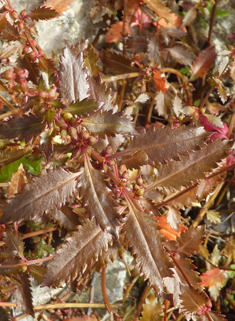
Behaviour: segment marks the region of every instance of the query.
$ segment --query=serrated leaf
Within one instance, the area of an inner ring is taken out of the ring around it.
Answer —
[[[172,57],[173,58],[178,62],[181,64],[185,65],[192,66],[193,58],[194,58],[192,53],[188,50],[187,49],[180,46],[174,46],[176,47],[168,48],[165,50],[169,51]]]
[[[142,92],[134,102],[135,103],[145,103],[149,98],[149,96],[147,94],[143,93]]]
[[[80,177],[78,181],[78,188],[83,199],[83,203],[88,206],[88,212],[91,218],[95,217],[97,225],[98,223],[103,230],[107,229],[108,232],[114,235],[118,238],[118,230],[120,225],[118,221],[117,204],[110,194],[110,190],[106,187],[105,181],[106,177],[99,171],[94,169],[91,164],[89,160],[85,154],[84,160],[85,162],[84,167],[84,171]]]
[[[72,103],[63,111],[68,112],[74,115],[82,116],[85,115],[92,113],[99,108],[104,104],[93,100],[89,100],[85,99],[86,100],[79,101]]]
[[[28,269],[32,275],[35,280],[40,284],[41,284],[43,280],[48,269],[46,267],[42,266],[31,265],[27,267],[29,268]]]
[[[31,153],[30,147],[29,149],[13,149],[10,148],[5,150],[0,151],[0,165],[7,165],[16,161],[24,156],[25,156]]]
[[[192,25],[197,16],[197,9],[194,7],[192,8],[188,11],[184,17],[182,27],[188,26]]]
[[[223,104],[228,100],[226,99],[228,99],[226,90],[223,88],[222,83],[218,83],[217,86],[218,94]]]
[[[229,61],[229,57],[228,56],[224,56],[222,60],[219,65],[218,70],[219,74],[218,77],[221,77],[223,73],[224,73],[228,70],[229,66],[228,65]]]
[[[206,294],[203,292],[198,291],[200,290],[194,290],[194,288],[186,285],[181,285],[181,289],[182,295],[181,293],[180,298],[182,301],[181,305],[182,305],[183,310],[187,312],[188,313],[193,313],[193,314],[198,312],[200,313],[205,307],[205,302],[207,302],[206,298]]]
[[[189,150],[195,149],[197,145],[199,145],[208,137],[208,133],[205,132],[202,128],[198,128],[186,127],[182,126],[176,129],[172,129],[169,125],[165,127],[160,127],[156,130],[152,127],[142,133],[138,136],[135,136],[131,142],[130,146],[123,154],[133,154],[137,152],[142,151],[146,152],[150,160],[151,160],[157,163],[164,163],[172,159],[179,159],[179,155],[187,155]]]
[[[85,99],[89,96],[88,92],[89,90],[88,77],[86,69],[84,67],[84,63],[83,56],[82,52],[77,55],[76,50],[67,46],[64,50],[63,54],[61,58],[59,75],[61,80],[60,86],[60,90],[62,98],[68,100],[69,104],[74,101],[81,101]]]
[[[223,179],[218,175],[208,179],[204,179],[200,181],[198,185],[193,188],[189,191],[178,197],[170,203],[172,204],[180,208],[180,209],[184,209],[185,206],[190,207],[192,206],[192,202],[198,201],[199,202],[206,199],[206,198],[214,189],[221,181]],[[170,193],[164,200],[164,202],[167,202],[167,199],[172,197],[175,193]]]
[[[161,236],[156,225],[156,221],[154,217],[146,213],[140,211],[133,203],[129,196],[128,198],[129,212],[126,217],[124,227],[123,225],[122,231],[125,235],[125,240],[135,259],[137,265],[144,277],[149,279],[150,284],[156,289],[156,291],[163,290],[163,279],[166,277],[171,277],[172,273],[170,269],[172,266],[167,253],[166,252],[163,247]]]
[[[33,318],[34,316],[33,304],[32,299],[32,293],[31,288],[30,290],[31,284],[29,278],[29,277],[25,272],[24,274],[20,274],[17,279],[19,282],[19,283],[16,290],[13,294],[13,296],[18,304],[20,305],[22,311],[26,313],[31,315]]]
[[[210,114],[204,114],[204,116],[208,119],[211,124],[217,127],[222,128],[224,127],[224,123],[223,122],[218,116]],[[208,130],[216,130],[216,128],[213,128],[213,127]]]
[[[67,207],[63,206],[61,210],[59,210],[56,208],[47,215],[52,218],[54,221],[58,222],[59,225],[66,228],[68,231],[72,231],[76,229],[76,228],[80,223],[80,222],[77,215],[71,210]]]
[[[3,27],[0,32],[1,36],[5,39],[9,41],[17,41],[20,37],[20,35],[17,29],[6,20],[5,21],[4,20],[4,16],[1,20],[1,27]],[[6,16],[5,18],[6,19]]]
[[[144,36],[135,35],[133,36],[128,37],[126,44],[128,48],[134,50],[136,52],[145,52],[147,51],[148,39]]]
[[[169,23],[170,25],[174,25],[174,15],[169,8],[166,7],[161,1],[157,0],[144,0],[144,4],[145,2],[151,9],[155,11],[160,18],[162,18],[166,19]]]
[[[182,100],[176,95],[173,102],[173,109],[175,113],[175,114],[178,118],[180,112],[182,109]]]
[[[205,177],[206,173],[210,173],[213,169],[218,168],[218,162],[219,162],[226,157],[226,155],[230,148],[230,144],[225,141],[216,140],[211,143],[207,145],[202,149],[193,153],[188,156],[182,156],[180,161],[176,161],[174,160],[164,165],[158,167],[158,172],[156,176],[156,181],[149,185],[147,189],[149,191],[155,188],[160,188],[172,189],[170,188],[181,190],[183,186],[186,187],[191,185],[197,181]]]
[[[121,245],[119,242],[114,239],[112,245],[109,244],[108,249],[106,252],[104,250],[101,257],[100,255],[95,263],[94,261],[94,269],[98,272],[100,272],[103,267],[108,265],[110,262],[110,261],[114,262],[118,257],[120,258],[121,256],[121,259],[125,250]],[[90,275],[89,270],[87,271]]]
[[[206,212],[206,216],[208,220],[212,223],[217,224],[221,222],[221,220],[219,212],[218,212],[214,210],[209,210]]]
[[[168,205],[166,206],[168,210],[167,215],[167,221],[170,225],[171,227],[177,231],[178,231],[179,227],[180,219],[181,219],[181,215],[180,211],[175,208],[175,207]]]
[[[203,77],[208,70],[210,69],[214,62],[216,58],[215,46],[210,46],[212,47],[209,47],[200,53],[199,54],[194,63],[191,69],[191,79],[193,79],[195,77]]]
[[[203,239],[205,228],[204,226],[199,226],[196,228],[195,229],[192,225],[189,229],[184,232],[182,232],[180,236],[177,237],[178,249],[177,251],[182,252],[188,255],[190,255],[194,254],[198,251]]]
[[[0,124],[0,132],[1,138],[8,139],[12,139],[21,140],[25,139],[26,142],[29,142],[32,138],[36,136],[44,129],[45,125],[42,121],[42,119],[37,118],[35,115],[31,114],[27,115],[23,115],[22,117],[13,117],[8,120],[9,121],[1,121]]]
[[[154,100],[156,103],[155,107],[153,108],[158,111],[157,112],[159,116],[162,116],[167,119],[168,118],[168,114],[167,110],[168,108],[165,97],[166,96],[162,91],[158,91],[160,92],[155,96]]]
[[[10,228],[7,227],[5,231],[4,232],[4,240],[8,249],[14,250],[23,260],[24,258],[24,245],[18,232],[15,231]]]
[[[146,300],[146,302],[143,306],[142,316],[140,319],[140,321],[162,321],[162,317],[160,315],[162,312],[162,305],[152,292],[150,294]]]
[[[197,271],[195,271],[195,267],[192,263],[191,259],[188,258],[188,255],[185,254],[181,252],[177,257],[176,255],[177,264],[175,268],[177,274],[180,280],[180,283],[186,285],[187,285],[189,281],[191,285],[194,289],[200,289],[201,291],[202,287],[198,284],[201,280]],[[185,279],[185,275],[187,275],[187,280]]]
[[[208,271],[203,273],[200,277],[202,281],[199,283],[204,287],[206,287],[221,286],[225,279],[225,271],[218,268],[212,268],[212,269]]]
[[[101,255],[103,251],[107,252],[108,248],[108,244],[113,240],[111,234],[107,232],[103,232],[101,228],[93,221],[86,221],[84,225],[80,226],[78,231],[74,232],[71,237],[67,238],[66,243],[63,244],[62,248],[57,251],[58,256],[54,257],[52,261],[48,265],[49,269],[41,286],[48,286],[53,285],[60,284],[69,280],[74,280],[78,276],[82,274],[87,268],[91,273],[90,268],[97,259],[99,255]]]
[[[111,110],[103,112],[99,111],[95,113],[94,113],[87,117],[84,117],[82,122],[82,126],[86,127],[90,132],[96,135],[101,135],[103,138],[105,134],[106,135],[122,134],[127,135],[136,135],[137,133],[131,120],[128,116],[122,116],[122,114],[121,113],[117,113],[113,114]]]
[[[59,13],[54,10],[50,8],[46,8],[45,6],[42,6],[35,9],[29,14],[28,13],[27,17],[33,20],[39,21],[40,20],[47,20],[52,19],[56,17],[60,16]]]
[[[90,89],[89,93],[90,93],[89,99],[103,103],[102,108],[101,106],[102,111],[114,110],[113,111],[114,113],[117,109],[114,104],[111,97],[110,92],[107,88],[105,83],[101,83],[101,80],[98,76],[95,80],[95,78],[90,78],[89,81],[89,85]]]
[[[63,11],[64,12],[68,10],[68,6],[70,6],[72,2],[72,0],[47,0],[44,4],[44,6],[51,8],[60,14],[63,15]]]
[[[208,313],[212,321],[227,321],[225,318],[225,316],[219,313],[213,311],[209,311]]]
[[[116,52],[108,50],[102,50],[100,59],[103,63],[111,72],[119,74],[125,73],[138,71],[139,70],[135,67],[132,67],[131,64],[132,61],[124,55],[116,53]]]
[[[123,157],[122,164],[126,164],[125,165],[128,169],[132,169],[133,168],[137,169],[144,165],[147,165],[148,163],[148,158],[147,154],[143,151],[140,151],[132,155],[129,155],[125,157]]]
[[[56,207],[59,208],[72,198],[76,188],[76,178],[82,173],[74,173],[68,172],[60,168],[57,169],[48,171],[48,175],[42,175],[36,178],[33,183],[27,185],[25,190],[20,194],[11,200],[10,204],[6,206],[3,215],[1,219],[2,224],[11,222],[16,221],[20,221],[29,219],[48,212],[52,210]]]

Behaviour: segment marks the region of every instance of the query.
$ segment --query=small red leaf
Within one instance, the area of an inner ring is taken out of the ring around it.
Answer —
[[[202,281],[202,282],[198,283],[205,287],[210,287],[217,286],[221,285],[224,281],[225,277],[225,275],[224,271],[218,268],[214,268],[202,274],[200,277]]]
[[[44,6],[48,7],[58,12],[59,14],[63,15],[63,11],[64,12],[68,10],[68,6],[71,5],[72,1],[73,0],[47,0],[44,4]]]
[[[166,83],[164,78],[162,77],[161,76],[161,71],[159,70],[157,70],[154,75],[153,77],[154,81],[154,85],[158,90],[163,92],[164,93],[168,91],[167,87],[166,89],[165,87],[165,83]]]

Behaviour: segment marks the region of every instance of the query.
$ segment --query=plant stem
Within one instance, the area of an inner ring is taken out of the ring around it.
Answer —
[[[16,110],[14,106],[9,102],[8,101],[4,96],[0,94],[0,98],[4,104],[8,106],[10,108],[8,109],[12,109],[10,110],[15,112]]]
[[[34,310],[41,310],[50,309],[54,309],[59,308],[57,309],[66,308],[106,308],[106,306],[105,304],[95,303],[57,303],[53,304],[37,305],[34,308]],[[115,307],[115,305],[110,306],[113,307]]]
[[[214,23],[215,21],[216,12],[218,1],[219,0],[215,0],[215,1],[212,11],[210,22],[210,26],[208,38],[208,43],[211,45],[212,36]]]
[[[10,264],[0,265],[0,269],[11,268],[27,265],[28,267],[28,265],[32,265],[48,261],[52,259],[56,256],[58,255],[51,255],[53,256],[38,259],[22,262],[14,264]]]
[[[122,74],[111,76],[102,76],[101,81],[101,83],[106,82],[106,83],[115,81],[125,79],[138,77],[143,75],[143,72],[135,72],[131,73],[128,73]]]
[[[106,291],[105,280],[105,278],[106,266],[102,268],[101,280],[101,284],[103,297],[105,304],[105,305],[107,309],[110,314],[114,314],[115,313],[112,308],[112,307],[109,302]]]

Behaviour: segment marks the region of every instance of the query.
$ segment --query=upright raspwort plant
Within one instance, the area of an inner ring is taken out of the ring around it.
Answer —
[[[223,194],[229,183],[224,184],[225,173],[234,167],[231,138],[234,124],[234,97],[230,97],[228,107],[207,100],[215,88],[223,104],[228,99],[221,79],[229,68],[230,76],[234,81],[234,48],[224,52],[218,70],[212,70],[217,55],[209,37],[206,49],[200,52],[193,23],[199,16],[202,20],[208,1],[188,1],[189,7],[181,0],[182,10],[186,11],[183,20],[160,0],[130,0],[122,2],[101,1],[92,9],[91,16],[101,15],[106,29],[100,29],[92,45],[87,41],[82,41],[74,46],[65,46],[58,66],[48,58],[35,40],[34,25],[38,20],[56,18],[72,1],[64,1],[62,10],[54,1],[49,1],[29,13],[25,10],[18,14],[8,0],[2,5],[0,19],[0,35],[10,44],[0,52],[3,70],[0,83],[2,107],[0,126],[1,148],[0,154],[1,174],[1,234],[0,295],[2,307],[20,305],[23,312],[34,316],[31,289],[31,276],[43,286],[55,286],[72,283],[74,289],[87,280],[94,270],[102,271],[103,290],[106,307],[115,320],[127,320],[124,309],[113,309],[107,300],[104,283],[106,265],[112,260],[123,257],[124,249],[132,253],[138,274],[146,280],[146,288],[133,316],[134,320],[198,320],[223,321],[215,290],[230,278],[233,283],[233,275],[224,271],[234,271],[235,246],[233,234],[227,236],[226,245],[218,242],[215,248],[209,247],[210,233],[206,225],[199,225],[205,216],[213,223],[221,222],[217,211],[210,209],[218,196],[223,200]],[[64,232],[56,256],[47,234],[57,231]],[[62,314],[70,320],[97,320],[98,316],[79,318],[84,312],[79,309]],[[229,286],[225,284],[223,298],[227,300],[227,309],[235,304]],[[107,48],[99,52],[95,47],[102,32],[106,34]],[[201,279],[195,266],[199,258],[204,269]],[[24,238],[31,238],[31,244],[25,248]],[[8,301],[11,294],[15,297],[16,304]],[[142,304],[150,291],[140,317]],[[201,208],[199,212],[192,209],[195,204]],[[117,10],[122,17],[115,22]],[[212,10],[212,19],[216,9],[216,2]],[[12,58],[17,49],[17,60]],[[118,50],[120,42],[124,50]],[[107,83],[114,84],[108,90]],[[56,314],[49,319],[57,320]],[[229,129],[223,121],[229,122]],[[3,105],[10,109],[7,113]],[[235,180],[232,173],[230,181]]]

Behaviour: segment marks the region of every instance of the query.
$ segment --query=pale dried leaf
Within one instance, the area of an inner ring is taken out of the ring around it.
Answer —
[[[88,77],[87,70],[83,67],[84,63],[83,56],[82,52],[77,54],[75,49],[67,46],[64,50],[63,54],[61,57],[60,70],[59,75],[60,73],[60,90],[62,98],[67,100],[69,104],[76,101],[81,101],[89,96],[88,90],[89,91]]]
[[[167,104],[165,102],[165,94],[161,91],[159,91],[159,92],[155,97],[154,99],[156,103],[154,108],[156,109],[154,110],[157,110],[159,116],[164,116],[162,117],[166,118],[168,117],[167,108]]]
[[[117,113],[113,114],[111,110],[103,112],[99,111],[88,116],[83,118],[82,123],[82,125],[88,129],[91,132],[96,135],[101,135],[103,138],[105,134],[106,135],[122,134],[129,135],[134,135],[138,134],[134,128],[134,124],[131,120],[131,118],[127,116],[123,116],[121,113]]]
[[[177,117],[178,117],[180,112],[182,109],[182,101],[179,97],[179,96],[176,95],[173,102],[173,109]]]
[[[183,22],[182,27],[188,26],[192,24],[193,24],[193,23],[197,16],[197,11],[195,7],[194,7],[190,9],[186,14],[183,19]]]
[[[218,77],[221,77],[223,73],[225,73],[228,69],[229,57],[227,56],[225,56],[220,63],[218,69],[219,74]]]
[[[222,128],[224,128],[224,126],[223,122],[218,116],[210,114],[204,114],[204,115],[209,121],[209,122],[217,127]]]
[[[209,210],[206,212],[206,216],[208,220],[212,223],[217,224],[221,222],[221,220],[219,212],[218,212],[215,210]]]
[[[138,98],[133,102],[136,103],[145,103],[149,98],[147,94],[143,93],[139,95]]]

